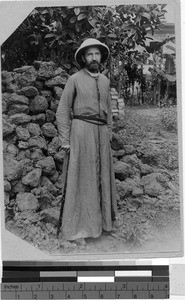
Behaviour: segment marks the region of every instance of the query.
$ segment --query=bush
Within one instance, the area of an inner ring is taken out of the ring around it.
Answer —
[[[171,107],[169,108],[163,108],[161,113],[160,116],[160,121],[162,126],[164,130],[173,132],[177,132],[177,108],[175,107]]]

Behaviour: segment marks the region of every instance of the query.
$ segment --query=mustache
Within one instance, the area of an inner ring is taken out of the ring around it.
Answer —
[[[93,61],[89,64],[92,65],[96,64],[99,65],[101,64],[97,61]]]
[[[97,65],[101,64],[96,60],[92,60],[94,61],[90,62],[90,66],[92,64],[99,64]]]

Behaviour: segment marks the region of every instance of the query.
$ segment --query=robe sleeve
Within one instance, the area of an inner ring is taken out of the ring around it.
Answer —
[[[108,94],[107,105],[107,124],[109,132],[110,138],[111,141],[112,139],[112,112],[111,101],[110,90]]]
[[[62,146],[66,146],[70,145],[70,139],[71,119],[71,111],[73,103],[75,96],[75,85],[74,80],[70,77],[67,82],[66,84],[60,100],[59,103],[56,114],[57,128],[58,128],[59,138],[61,145]]]

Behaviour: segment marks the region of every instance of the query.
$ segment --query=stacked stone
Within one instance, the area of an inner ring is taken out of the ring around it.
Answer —
[[[110,95],[111,93],[111,98],[112,114],[114,118],[114,116],[117,117],[119,116],[118,101],[118,94],[115,88],[111,88]]]
[[[113,117],[117,118],[121,117],[120,118],[124,116],[124,107],[125,109],[124,103],[124,99],[120,98],[119,97],[118,93],[115,88],[111,88],[110,95],[111,93],[111,97],[112,113]]]
[[[57,131],[55,114],[65,85],[69,76],[62,68],[58,67],[52,62],[41,62],[37,61],[31,66],[27,66],[16,69],[12,72],[2,71],[2,101],[3,123],[4,185],[6,214],[5,215],[7,222],[16,222],[17,215],[25,221],[20,226],[33,224],[32,230],[37,224],[39,228],[45,224],[51,229],[47,224],[57,225],[62,191],[62,169],[64,154],[60,149],[60,144]],[[164,194],[174,193],[174,184],[171,185],[171,179],[166,172],[158,171],[143,161],[144,153],[138,153],[136,148],[129,144],[125,144],[120,135],[115,133],[124,128],[124,118],[117,120],[115,130],[112,141],[112,147],[118,199],[118,205],[120,209],[128,206],[128,202],[134,206],[149,203],[155,204]],[[112,105],[112,111],[114,116],[119,116],[120,112],[124,110],[124,102],[119,99],[118,94],[115,89],[111,89]]]
[[[144,155],[137,152],[137,148],[130,144],[125,144],[123,140],[120,135],[113,133],[112,145],[115,175],[116,179],[117,193],[118,207],[121,209],[125,207],[146,205],[147,204],[151,205],[155,205],[162,197],[173,195],[174,198],[178,193],[178,188],[172,180],[170,174],[163,169],[155,168],[151,166],[146,163],[139,157]]]
[[[122,117],[125,115],[125,108],[124,99],[120,98],[118,100],[118,104],[119,116]]]
[[[48,209],[52,209],[56,204],[57,198],[61,193],[61,173],[64,154],[63,151],[59,151],[60,145],[57,130],[55,113],[65,85],[69,76],[62,68],[58,67],[52,62],[41,62],[37,61],[31,66],[27,66],[16,69],[12,72],[2,71],[2,88],[3,92],[2,97],[3,125],[4,175],[4,184],[6,212],[6,218],[10,218],[9,212],[12,212],[12,208],[19,212],[29,211],[33,213],[39,211],[45,212],[48,217]],[[58,217],[58,211],[56,211],[56,221]]]

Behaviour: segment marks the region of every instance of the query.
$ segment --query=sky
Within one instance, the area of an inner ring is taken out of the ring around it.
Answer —
[[[167,10],[167,12],[165,16],[165,18],[168,24],[169,23],[174,23],[175,21],[174,10],[174,6],[171,2],[170,4],[167,4],[166,8],[165,6],[165,10]]]

